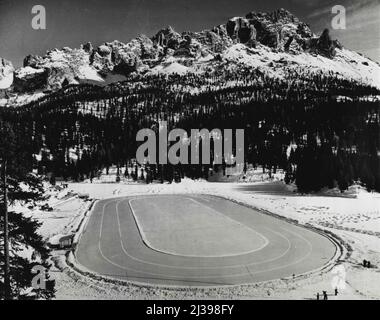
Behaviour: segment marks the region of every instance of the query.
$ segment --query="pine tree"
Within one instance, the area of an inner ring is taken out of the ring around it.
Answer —
[[[0,121],[0,157],[2,165],[2,182],[0,186],[4,196],[1,199],[1,213],[2,218],[0,221],[1,232],[0,236],[1,242],[0,261],[1,265],[0,284],[0,298],[10,299],[23,297],[23,290],[30,288],[37,298],[43,298],[48,299],[53,297],[55,292],[54,287],[49,286],[44,289],[32,288],[32,279],[37,275],[33,273],[32,268],[37,265],[43,266],[47,271],[49,267],[48,261],[49,257],[49,251],[42,238],[37,232],[41,224],[29,217],[23,215],[12,210],[8,212],[8,207],[16,202],[27,203],[43,199],[43,188],[41,180],[36,176],[30,173],[32,164],[31,158],[25,151],[26,149],[20,135],[15,134],[15,130],[7,122]],[[34,251],[32,257],[28,258],[22,257],[19,251],[27,249]],[[9,255],[6,249],[9,248]]]

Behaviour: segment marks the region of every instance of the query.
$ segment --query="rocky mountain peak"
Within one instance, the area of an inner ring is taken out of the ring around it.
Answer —
[[[153,42],[158,45],[162,47],[165,47],[170,49],[174,49],[174,50],[178,48],[181,41],[181,35],[174,30],[171,26],[167,26],[159,31],[152,39]]]
[[[259,43],[272,48],[283,50],[288,50],[291,46],[295,50],[300,50],[306,38],[312,37],[313,35],[309,27],[288,11],[284,9],[280,9],[270,13],[252,12],[246,15],[249,25],[254,27],[257,34],[256,39]]]
[[[81,49],[82,49],[90,54],[92,53],[94,48],[93,47],[92,43],[90,42],[85,43],[87,44],[83,44],[81,45]]]
[[[281,8],[269,14],[273,22],[292,23],[299,23],[299,19],[297,17],[287,10],[283,8]]]

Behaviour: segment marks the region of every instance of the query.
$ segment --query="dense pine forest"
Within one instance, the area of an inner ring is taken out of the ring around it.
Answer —
[[[157,130],[159,121],[166,120],[170,129],[181,128],[186,130],[224,128],[245,130],[245,160],[247,165],[260,166],[271,172],[281,169],[285,170],[287,183],[295,182],[300,192],[317,191],[324,187],[338,187],[343,191],[356,181],[370,190],[380,191],[380,102],[373,97],[380,94],[379,90],[369,86],[340,78],[332,74],[314,73],[306,77],[298,76],[297,81],[269,77],[256,70],[246,68],[229,72],[226,68],[205,74],[130,76],[127,81],[102,87],[89,84],[68,86],[37,101],[21,107],[8,106],[0,109],[0,119],[2,127],[8,122],[29,156],[30,170],[37,169],[40,174],[50,173],[53,181],[56,177],[77,180],[94,177],[99,170],[114,165],[120,169],[120,174],[128,175],[127,166],[137,166],[134,161],[137,147],[136,134],[142,127]],[[165,166],[148,164],[143,167],[147,174],[147,182],[157,179],[172,181],[176,175],[207,179],[209,172],[223,170],[226,166],[191,165]]]

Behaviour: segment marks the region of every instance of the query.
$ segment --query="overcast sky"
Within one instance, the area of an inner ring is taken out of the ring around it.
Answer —
[[[28,54],[42,54],[48,49],[65,47],[79,47],[81,43],[90,41],[95,45],[116,39],[125,42],[140,34],[151,36],[164,26],[171,25],[179,32],[188,30],[199,31],[226,22],[228,18],[235,16],[244,16],[251,11],[261,11],[268,12],[282,7],[290,11],[303,21],[309,24],[315,33],[319,33],[326,27],[331,27],[332,14],[331,7],[338,4],[345,6],[347,10],[347,30],[332,31],[333,38],[338,38],[346,47],[358,51],[375,60],[380,62],[380,0],[236,0],[77,0],[0,0],[0,56],[12,61],[15,66],[20,66],[24,57]],[[34,30],[31,26],[32,15],[31,10],[33,6],[39,4],[45,6],[47,15],[47,30]]]

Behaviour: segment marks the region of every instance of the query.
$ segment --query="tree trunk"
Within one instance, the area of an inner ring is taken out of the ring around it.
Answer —
[[[8,199],[7,190],[7,179],[6,175],[7,167],[6,169],[7,163],[6,159],[3,162],[3,180],[4,214],[4,259],[5,257],[4,266],[4,278],[5,300],[10,300],[11,298],[10,278],[9,245],[9,241],[8,218],[8,207],[7,203]]]

